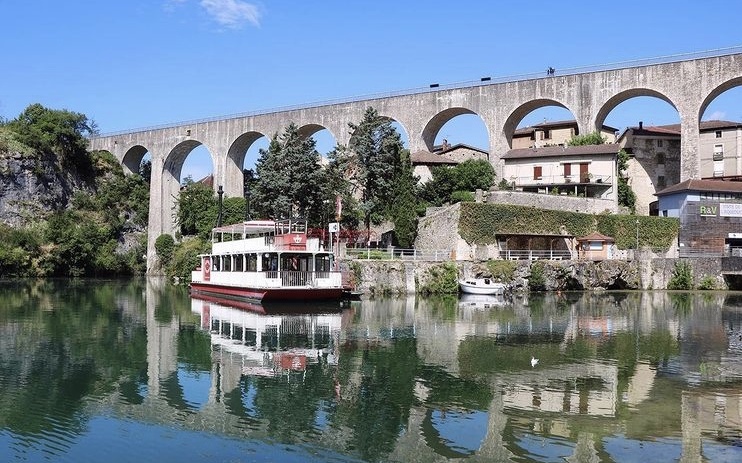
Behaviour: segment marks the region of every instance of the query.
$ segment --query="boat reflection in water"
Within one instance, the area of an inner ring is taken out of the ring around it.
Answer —
[[[496,295],[472,294],[462,293],[460,296],[458,305],[460,309],[483,310],[496,308],[504,306],[506,302],[504,297],[502,294]]]
[[[242,375],[272,377],[285,373],[304,372],[309,364],[315,364],[324,359],[329,365],[336,365],[338,358],[337,342],[341,326],[341,307],[338,303],[321,305],[303,305],[292,303],[264,305],[241,301],[234,301],[209,297],[191,297],[191,310],[200,316],[200,327],[210,333],[212,346],[218,346],[222,354],[237,355],[231,363],[240,363]]]

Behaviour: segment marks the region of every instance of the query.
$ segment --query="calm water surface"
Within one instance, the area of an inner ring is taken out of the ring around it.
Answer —
[[[0,461],[49,462],[433,462],[453,460],[479,462],[585,462],[742,461],[742,295],[731,293],[680,293],[646,292],[531,296],[508,301],[487,299],[387,299],[352,303],[346,306],[303,307],[301,313],[259,313],[190,298],[182,289],[155,282],[41,281],[37,282],[0,282]]]

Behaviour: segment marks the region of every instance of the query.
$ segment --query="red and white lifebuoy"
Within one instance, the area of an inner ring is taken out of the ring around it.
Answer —
[[[204,260],[202,268],[203,268],[203,277],[205,281],[210,281],[211,262],[209,257],[205,257]]]

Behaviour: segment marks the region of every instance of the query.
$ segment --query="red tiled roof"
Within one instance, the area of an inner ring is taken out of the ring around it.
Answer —
[[[458,164],[458,162],[446,157],[442,156],[438,154],[434,154],[427,151],[418,151],[410,155],[410,160],[413,165],[428,164],[439,164],[454,165]]]
[[[560,121],[546,121],[530,126],[519,128],[514,131],[514,135],[528,135],[532,133],[536,128],[543,129],[552,129],[558,127],[577,127],[577,123],[576,120],[562,120]],[[604,124],[602,130],[615,132],[619,130],[612,127]]]
[[[666,188],[656,193],[655,196],[662,196],[681,191],[700,191],[719,192],[742,193],[742,182],[734,181],[695,179],[689,179]]]
[[[639,127],[631,127],[627,128],[624,134],[630,130],[631,130],[634,136],[670,135],[680,137],[681,133],[681,126],[678,122],[677,124],[669,124],[654,126],[644,126],[640,129]],[[742,122],[715,120],[709,121],[701,121],[699,124],[700,131],[708,131],[721,129],[742,127]]]
[[[437,152],[439,154],[443,154],[460,149],[467,149],[485,154],[488,154],[488,151],[469,145],[461,143],[456,144],[448,147]]]
[[[613,143],[608,144],[571,146],[552,146],[540,148],[530,148],[514,149],[510,150],[501,157],[503,159],[521,159],[550,157],[567,156],[584,155],[617,154],[620,149],[620,145]]]

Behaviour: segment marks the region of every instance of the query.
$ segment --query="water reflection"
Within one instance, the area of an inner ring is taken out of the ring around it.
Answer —
[[[0,282],[0,445],[9,450],[11,460],[40,461],[122,461],[184,458],[189,461],[445,461],[452,458],[479,461],[737,461],[742,459],[742,297],[734,293],[672,294],[658,292],[540,295],[497,301],[462,301],[452,298],[421,300],[413,298],[353,302],[348,308],[306,307],[302,311],[266,310],[192,299],[180,290],[154,282]]]

